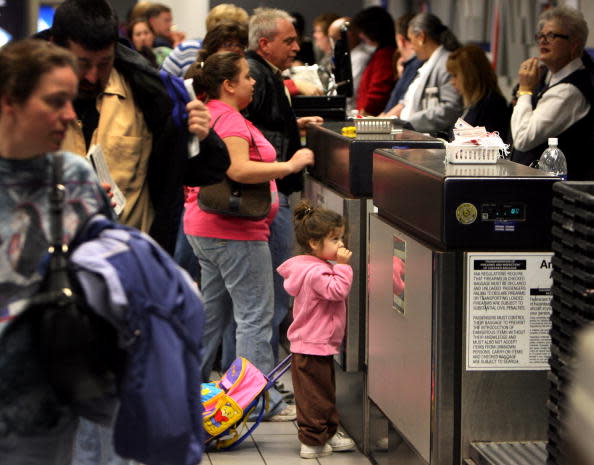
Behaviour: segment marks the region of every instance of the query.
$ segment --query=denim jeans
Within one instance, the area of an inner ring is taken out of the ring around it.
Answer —
[[[5,465],[68,465],[72,463],[73,449],[78,423],[78,418],[71,414],[66,414],[59,418],[58,423],[37,434],[22,436],[15,434],[0,437],[0,464]]]
[[[272,261],[272,274],[274,282],[274,314],[272,318],[272,336],[270,340],[275,366],[278,362],[278,352],[280,341],[280,326],[289,312],[289,295],[285,290],[283,277],[276,272],[276,268],[291,257],[291,253],[293,249],[293,213],[289,205],[289,200],[286,195],[279,192],[279,209],[270,226],[270,240],[269,244]],[[235,359],[235,323],[232,322],[225,330],[223,337],[223,347],[221,361],[221,366],[224,371]]]
[[[77,434],[72,465],[134,465],[138,462],[120,457],[115,452],[113,442],[113,428],[109,426],[103,426],[81,418]]]
[[[58,424],[42,434],[30,436],[22,436],[10,435],[0,439],[0,464],[5,465],[134,465],[138,462],[117,456],[114,450],[112,441],[113,429],[96,424],[84,419],[65,415],[60,420]]]
[[[270,342],[272,333],[272,323],[274,299],[270,250],[266,241],[243,241],[201,237],[188,235],[188,240],[200,262],[201,272],[201,286],[205,310],[205,325],[203,339],[203,360],[202,371],[203,379],[209,379],[218,347],[221,342],[226,322],[231,311],[237,325],[236,334],[236,354],[250,360],[264,375],[272,370],[274,363]],[[276,413],[285,407],[280,394],[271,388],[271,413]]]
[[[183,225],[184,212],[182,212],[180,224],[178,230],[174,253],[173,257],[176,263],[186,270],[195,281],[197,281],[200,275],[200,270],[198,261],[188,241],[184,232],[184,223]]]
[[[276,268],[292,256],[293,245],[294,241],[294,234],[292,220],[292,213],[287,196],[279,192],[279,210],[272,223],[270,229],[270,234],[269,245],[271,253],[274,284],[274,312],[272,324],[272,333],[271,344],[274,356],[274,363],[278,364],[278,358],[280,338],[280,326],[288,314],[289,306],[289,296],[285,290],[283,285],[284,281],[282,277],[276,272]]]
[[[270,226],[270,240],[268,244],[272,261],[272,275],[274,282],[274,314],[272,318],[272,336],[270,340],[275,366],[278,362],[278,352],[280,341],[280,326],[289,312],[289,295],[285,290],[283,277],[276,272],[276,268],[291,257],[291,253],[293,249],[293,213],[289,205],[289,200],[287,196],[279,192],[279,209]],[[224,371],[235,359],[235,323],[231,322],[223,336],[223,348],[221,360],[221,365]]]
[[[291,257],[294,239],[292,215],[287,196],[279,192],[279,210],[270,227],[270,237],[269,246],[271,254],[274,289],[274,311],[272,323],[272,331],[271,344],[275,366],[279,360],[280,326],[288,314],[290,298],[284,288],[284,279],[275,271],[278,266]],[[235,344],[235,323],[231,322],[224,332],[223,336],[221,365],[223,370],[230,366],[235,358],[236,349]]]
[[[237,327],[235,322],[232,316],[227,322],[224,329],[222,342],[221,359],[221,370],[226,371],[232,363],[237,357],[235,336]]]

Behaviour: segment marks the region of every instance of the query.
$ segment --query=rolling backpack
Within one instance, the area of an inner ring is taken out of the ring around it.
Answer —
[[[248,360],[242,357],[238,357],[218,381],[201,384],[201,392],[203,412],[203,425],[206,435],[205,444],[217,450],[230,450],[236,447],[256,429],[268,408],[268,390],[290,366],[290,354],[266,376]],[[249,419],[255,423],[248,429],[246,424]],[[257,411],[257,416],[254,420],[252,414]],[[244,432],[240,433],[242,427]]]

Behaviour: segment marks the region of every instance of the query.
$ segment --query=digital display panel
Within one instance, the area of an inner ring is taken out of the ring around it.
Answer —
[[[526,208],[525,204],[516,202],[511,202],[507,203],[490,203],[481,205],[481,217],[482,221],[524,221],[526,218]]]

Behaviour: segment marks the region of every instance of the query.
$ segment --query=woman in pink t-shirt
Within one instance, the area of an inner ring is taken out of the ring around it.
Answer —
[[[231,312],[236,324],[236,355],[245,357],[266,374],[273,368],[273,356],[270,342],[272,331],[273,301],[273,281],[271,257],[268,245],[269,226],[278,209],[278,200],[275,179],[301,171],[305,166],[313,163],[313,153],[308,149],[300,149],[287,162],[277,162],[274,148],[254,125],[239,113],[252,99],[255,81],[250,75],[248,63],[239,53],[226,52],[212,55],[200,66],[193,66],[193,84],[197,95],[207,95],[207,106],[211,113],[211,126],[226,144],[232,162],[226,174],[234,181],[251,184],[269,181],[273,198],[270,214],[263,220],[251,220],[205,212],[199,208],[197,201],[199,188],[192,188],[186,198],[184,222],[184,230],[201,266],[201,288],[204,299],[206,318],[203,357],[203,376],[208,379],[225,325],[230,322]],[[279,397],[278,405],[273,405],[272,415],[279,413],[286,407]]]

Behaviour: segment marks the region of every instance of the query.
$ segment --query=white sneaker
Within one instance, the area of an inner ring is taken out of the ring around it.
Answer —
[[[352,451],[356,449],[354,441],[343,433],[339,431],[329,440],[328,439],[327,445],[330,445],[333,451],[337,452],[340,451]]]
[[[331,445],[327,443],[322,446],[310,446],[305,444],[301,444],[300,457],[306,459],[312,459],[332,455],[333,450]]]
[[[296,406],[293,404],[289,404],[280,412],[270,417],[264,419],[264,421],[275,422],[292,421],[296,420]]]

